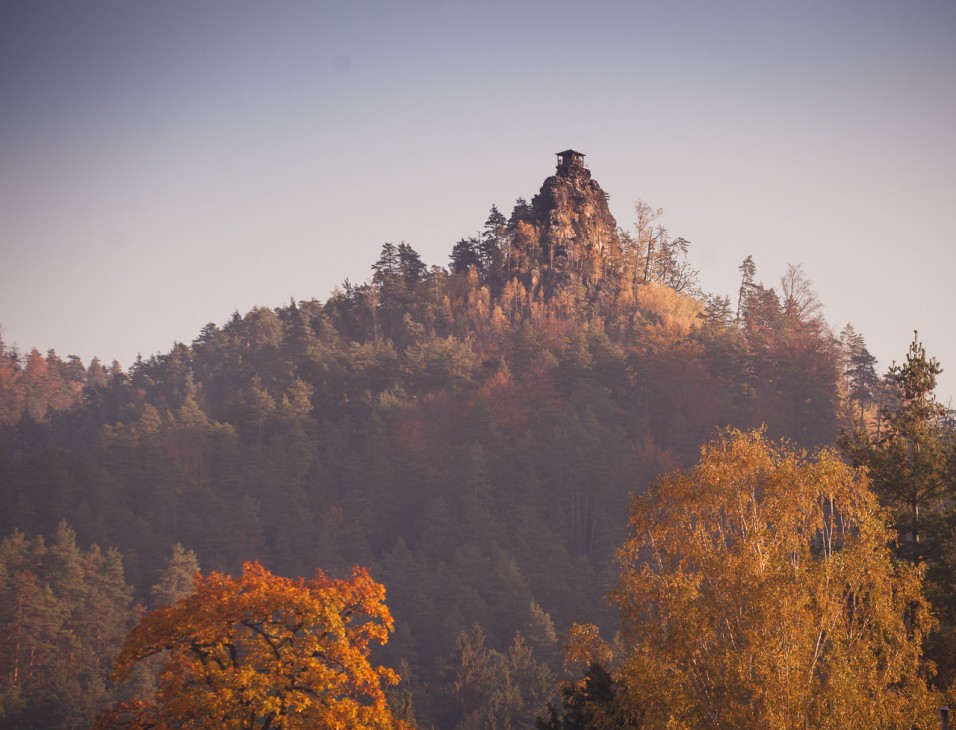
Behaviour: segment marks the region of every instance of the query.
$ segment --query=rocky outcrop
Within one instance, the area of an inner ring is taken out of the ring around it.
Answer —
[[[568,150],[559,154],[559,163],[555,174],[545,180],[539,192],[529,205],[518,204],[512,218],[512,227],[518,230],[518,243],[523,244],[525,259],[538,259],[530,263],[541,268],[549,279],[562,279],[563,275],[576,274],[586,283],[603,277],[609,262],[621,248],[615,220],[609,209],[607,195],[584,164],[583,154]]]

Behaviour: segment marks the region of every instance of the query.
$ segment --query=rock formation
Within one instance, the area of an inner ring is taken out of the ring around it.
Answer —
[[[584,155],[571,149],[558,153],[557,172],[545,180],[539,192],[528,206],[519,201],[512,216],[516,259],[526,267],[539,269],[546,279],[556,283],[570,275],[576,275],[587,284],[602,279],[619,254],[621,245],[616,222],[609,209],[607,195],[584,164]]]

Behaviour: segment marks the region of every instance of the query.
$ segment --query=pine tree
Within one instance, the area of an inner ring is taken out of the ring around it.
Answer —
[[[899,525],[906,530],[918,556],[924,552],[922,528],[924,509],[938,506],[940,500],[953,491],[953,478],[950,469],[956,444],[956,437],[945,418],[945,408],[935,400],[936,377],[942,370],[935,358],[928,358],[915,332],[904,364],[891,366],[890,372],[899,400],[899,406],[895,413],[884,407],[880,433],[872,438],[862,427],[841,434],[841,446],[855,463],[867,466],[877,490],[883,500],[897,508]]]
[[[95,545],[85,552],[77,546],[74,531],[65,523],[60,523],[48,548],[42,536],[30,539],[17,531],[0,542],[0,728],[70,728],[89,727],[96,712],[110,701],[113,691],[109,669],[132,622],[132,588],[125,583],[121,556],[114,549],[103,552]]]
[[[183,547],[180,543],[175,543],[171,555],[157,582],[150,590],[154,605],[173,605],[181,598],[191,593],[195,577],[200,568],[198,558],[194,552]]]
[[[496,284],[508,275],[510,244],[507,228],[507,220],[494,204],[492,206],[480,237],[478,252],[482,270],[490,277],[495,279]]]
[[[739,268],[741,275],[741,284],[738,292],[737,319],[741,320],[745,311],[749,297],[755,285],[756,267],[752,255],[748,255],[744,260]]]
[[[474,268],[480,272],[483,272],[483,265],[479,251],[479,240],[473,237],[472,238],[462,239],[455,244],[450,255],[452,272],[462,274],[466,273],[470,268]]]

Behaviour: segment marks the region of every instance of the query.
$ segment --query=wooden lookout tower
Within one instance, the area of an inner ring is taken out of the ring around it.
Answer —
[[[557,170],[569,172],[578,169],[586,169],[584,162],[584,154],[569,148],[568,150],[556,153],[558,160]]]

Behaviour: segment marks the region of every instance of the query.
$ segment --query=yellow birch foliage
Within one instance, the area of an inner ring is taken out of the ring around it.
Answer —
[[[213,572],[204,577],[197,574],[193,593],[174,604],[147,613],[128,637],[115,665],[115,679],[124,680],[137,662],[162,652],[164,658],[154,702],[133,701],[120,705],[99,717],[97,728],[189,728],[195,730],[294,730],[300,728],[401,728],[388,711],[382,684],[396,684],[398,675],[386,668],[372,666],[369,661],[370,642],[385,643],[394,622],[384,602],[384,587],[373,581],[365,569],[355,568],[349,580],[330,579],[320,571],[309,581],[274,576],[257,563],[246,563],[239,578]]]
[[[893,562],[888,546],[892,538],[886,510],[880,507],[863,472],[845,465],[829,450],[811,457],[784,444],[769,444],[760,432],[728,432],[703,448],[696,467],[666,476],[632,502],[629,537],[619,554],[623,572],[612,599],[621,607],[625,652],[622,669],[630,699],[640,704],[648,727],[807,728],[903,728],[936,726],[935,703],[925,681],[931,668],[921,664],[920,641],[933,624],[922,591],[920,570]]]
[[[703,310],[701,303],[693,297],[680,293],[669,287],[659,284],[649,283],[638,288],[636,296],[638,308],[645,317],[659,332],[660,336],[671,341],[687,336],[700,322],[699,316]]]
[[[589,624],[581,624],[574,622],[566,633],[563,651],[563,661],[565,670],[571,672],[583,672],[589,664],[596,663],[606,667],[613,661],[613,653],[610,648],[600,635],[599,630],[596,626]]]

